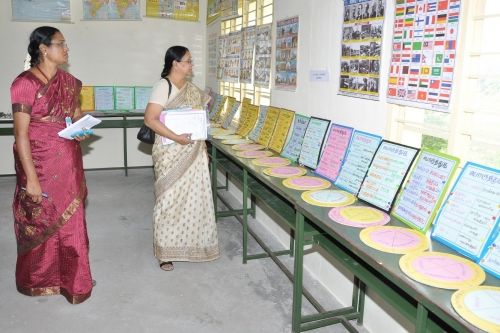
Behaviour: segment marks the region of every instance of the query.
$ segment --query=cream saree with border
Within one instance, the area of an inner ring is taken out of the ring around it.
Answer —
[[[168,145],[162,145],[160,136],[157,134],[152,152],[155,176],[155,189],[156,199],[153,216],[154,252],[155,256],[160,262],[171,261],[186,261],[199,262],[217,259],[219,255],[218,242],[207,154],[205,142],[197,141],[191,145],[182,145],[175,143]],[[207,102],[209,97],[192,83],[188,82],[179,92],[177,96],[166,106],[170,109],[186,106],[199,108]]]

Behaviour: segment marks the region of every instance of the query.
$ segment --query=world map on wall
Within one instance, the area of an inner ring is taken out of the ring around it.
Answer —
[[[71,19],[70,0],[12,0],[12,16],[13,20],[26,21],[58,21],[69,22]]]
[[[136,20],[140,19],[140,0],[83,0],[83,18],[87,20]]]

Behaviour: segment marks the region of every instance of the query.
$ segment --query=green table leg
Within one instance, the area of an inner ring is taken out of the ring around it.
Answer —
[[[124,151],[124,162],[125,176],[128,176],[128,165],[127,146],[127,129],[125,126],[123,129],[123,135],[124,143],[123,147]],[[126,116],[125,117],[124,115],[123,120],[126,121]]]
[[[428,310],[420,303],[418,303],[417,312],[416,329],[416,333],[425,333],[427,330],[427,326]]]
[[[293,291],[292,320],[292,332],[297,333],[301,331],[301,322],[302,294],[303,272],[304,241],[304,216],[298,212],[296,212],[295,239],[296,242],[295,247],[294,272]]]
[[[248,250],[248,209],[247,205],[248,195],[248,171],[245,169],[243,169],[243,208],[242,206],[243,214],[242,218],[243,222],[243,264],[247,264]]]

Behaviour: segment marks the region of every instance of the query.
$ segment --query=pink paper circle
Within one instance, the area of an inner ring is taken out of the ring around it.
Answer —
[[[320,178],[304,176],[305,177],[298,177],[290,180],[290,183],[297,186],[304,187],[315,187],[324,184],[324,180]]]
[[[412,263],[412,267],[416,272],[434,279],[449,282],[458,282],[470,280],[475,275],[471,267],[462,262],[454,260],[455,259],[445,256],[436,255],[434,256],[417,257]]]
[[[242,157],[255,158],[264,157],[268,155],[269,154],[267,151],[257,150],[255,151],[243,151],[237,154],[238,156]]]
[[[370,237],[372,241],[385,247],[403,249],[414,248],[421,243],[421,239],[415,234],[410,231],[399,229],[391,229],[387,230],[385,229],[380,229],[374,231],[370,233]],[[399,237],[394,237],[395,233],[399,234]]]
[[[302,169],[297,167],[294,167],[284,166],[282,167],[276,167],[271,169],[270,171],[275,174],[285,176],[292,176],[297,174],[298,173],[302,172]]]
[[[261,150],[265,148],[263,145],[257,144],[251,143],[253,144],[240,144],[232,146],[232,149],[242,151],[250,151]]]
[[[357,221],[349,220],[341,215],[342,210],[352,207],[337,207],[331,209],[328,214],[329,218],[333,221],[340,224],[348,226],[360,228],[364,228],[373,226],[386,225],[390,220],[390,216],[384,212],[378,210],[370,207],[366,207],[366,209],[376,210],[378,212],[382,214],[382,218],[380,220],[368,223],[362,223]]]

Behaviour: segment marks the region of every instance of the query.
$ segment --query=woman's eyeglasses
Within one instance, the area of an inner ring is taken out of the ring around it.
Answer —
[[[185,62],[189,64],[193,64],[193,63],[192,59],[187,59],[189,60],[182,60],[177,62]]]
[[[68,48],[68,44],[64,41],[59,41],[61,42],[52,42],[49,44],[58,46],[60,47],[63,48]]]

